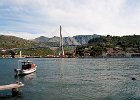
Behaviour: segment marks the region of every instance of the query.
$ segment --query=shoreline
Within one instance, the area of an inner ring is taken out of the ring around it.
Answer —
[[[26,59],[31,58],[101,58],[105,59],[110,58],[140,58],[140,57],[136,56],[138,57],[99,57],[85,56],[82,56],[78,57],[16,57],[12,59],[14,59],[21,58],[21,59],[28,58]],[[6,58],[11,59],[13,58],[12,57],[0,57],[0,59],[8,59]]]

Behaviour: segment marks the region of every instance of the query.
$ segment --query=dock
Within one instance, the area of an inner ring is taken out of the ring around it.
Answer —
[[[15,84],[4,85],[0,86],[0,90],[12,90],[12,96],[17,96],[19,93],[19,88],[24,86],[25,85],[20,82],[16,82]]]
[[[24,84],[20,83],[16,83],[14,84],[4,85],[0,86],[0,90],[9,90],[15,88],[19,88],[24,86]]]

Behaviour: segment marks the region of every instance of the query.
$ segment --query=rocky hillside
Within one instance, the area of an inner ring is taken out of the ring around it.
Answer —
[[[33,41],[40,42],[48,42],[49,38],[44,36],[40,36],[40,37],[34,39]]]
[[[93,35],[81,35],[73,36],[73,37],[78,43],[82,45],[83,44],[87,44],[89,40],[93,39],[94,38],[100,37],[100,36],[95,34]]]
[[[46,47],[59,46],[60,38],[55,36],[51,38],[46,37],[42,36],[35,39],[31,41],[32,40],[27,40],[19,37],[4,35],[0,35],[0,48],[3,49],[19,48],[25,48],[40,47]],[[78,45],[87,44],[89,40],[93,38],[98,37],[98,35],[80,35],[76,36],[70,37],[65,37],[63,38],[64,44],[65,45]]]
[[[89,40],[93,39],[91,38],[96,38],[101,36],[95,34],[93,35],[79,35],[71,37],[65,37],[63,38],[64,44],[65,45],[78,45],[87,44]],[[34,41],[39,42],[56,42],[58,45],[60,41],[60,37],[57,37],[55,36],[51,38],[46,37],[42,36],[40,37],[39,37],[35,39],[34,40]]]

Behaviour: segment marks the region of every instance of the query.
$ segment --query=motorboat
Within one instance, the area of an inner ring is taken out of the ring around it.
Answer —
[[[29,74],[32,73],[36,71],[36,67],[38,66],[31,61],[28,61],[28,60],[27,61],[22,61],[20,60],[20,61],[18,61],[18,69],[13,70],[15,71],[16,75],[26,75],[26,74]],[[21,66],[21,68],[19,68]],[[19,65],[21,65],[19,66]],[[20,62],[20,63],[19,62]]]

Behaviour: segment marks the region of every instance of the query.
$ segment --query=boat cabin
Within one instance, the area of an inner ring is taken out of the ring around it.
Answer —
[[[22,69],[24,70],[33,68],[33,63],[30,61],[25,61],[23,62],[22,63]]]

